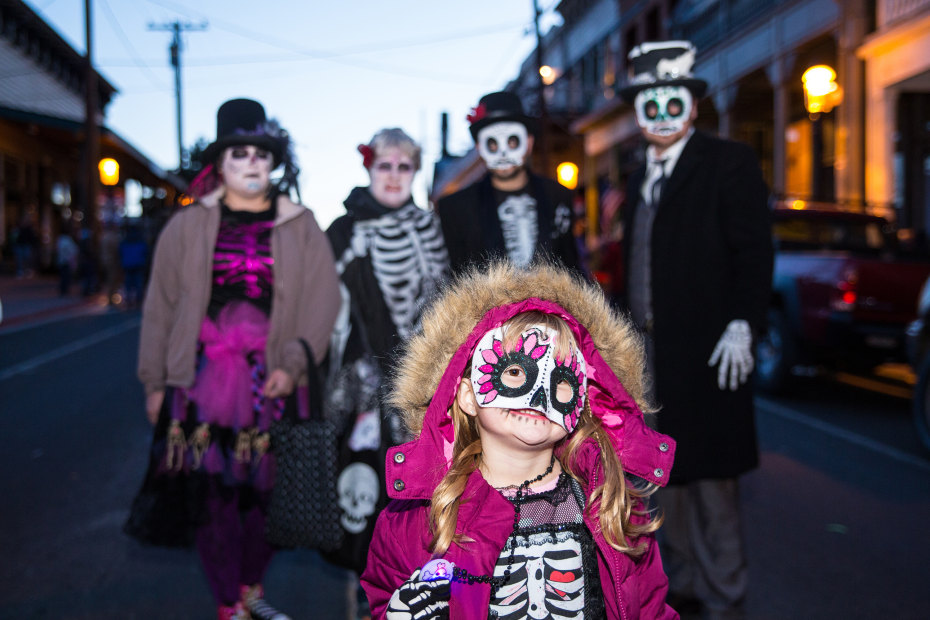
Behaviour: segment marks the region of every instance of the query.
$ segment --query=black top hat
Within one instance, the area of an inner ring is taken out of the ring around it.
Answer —
[[[480,99],[478,104],[467,117],[470,123],[470,129],[473,139],[477,140],[477,134],[483,128],[493,123],[509,121],[518,122],[524,125],[531,134],[535,134],[537,127],[537,119],[527,116],[524,112],[521,100],[515,93],[503,91],[486,94]]]
[[[647,88],[662,86],[683,86],[689,89],[696,99],[700,99],[706,90],[708,82],[694,77],[691,70],[695,60],[696,48],[688,41],[661,41],[643,43],[635,47],[628,55],[631,77],[627,85],[620,89],[621,98],[631,104],[638,92]]]
[[[259,102],[249,99],[233,99],[222,104],[217,111],[217,139],[203,150],[203,164],[215,163],[225,148],[233,146],[252,145],[264,149],[272,153],[275,167],[281,164],[287,144],[287,133],[280,128],[277,123],[268,121],[263,107]]]

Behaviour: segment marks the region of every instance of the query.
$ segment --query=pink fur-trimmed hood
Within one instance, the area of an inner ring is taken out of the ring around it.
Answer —
[[[547,262],[521,270],[505,262],[494,264],[485,271],[472,271],[451,284],[424,315],[422,331],[410,340],[396,370],[391,402],[403,411],[408,428],[418,437],[389,451],[387,462],[388,494],[397,499],[428,499],[447,469],[455,434],[449,411],[461,378],[469,365],[474,348],[483,335],[520,313],[540,311],[558,316],[569,325],[587,362],[588,400],[591,411],[601,421],[626,472],[664,487],[674,459],[675,441],[647,427],[643,417],[645,384],[642,342],[628,321],[610,308],[598,288]]]

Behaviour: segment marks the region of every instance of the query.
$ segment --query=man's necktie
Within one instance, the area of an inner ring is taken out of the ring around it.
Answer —
[[[657,160],[652,162],[658,169],[658,176],[653,183],[650,190],[650,196],[649,203],[650,207],[656,207],[658,204],[664,182],[666,180],[664,168],[665,160]]]

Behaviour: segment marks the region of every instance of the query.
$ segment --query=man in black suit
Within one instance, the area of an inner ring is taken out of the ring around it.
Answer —
[[[437,210],[445,239],[452,270],[455,274],[471,264],[478,263],[497,256],[509,257],[516,265],[526,265],[538,255],[552,255],[568,267],[575,267],[578,261],[575,241],[572,234],[573,206],[573,193],[552,180],[538,176],[529,171],[527,165],[533,146],[536,120],[524,114],[522,103],[516,94],[508,92],[497,92],[484,95],[468,117],[471,133],[488,172],[481,180],[437,201]]]
[[[642,133],[648,143],[646,164],[629,178],[625,216],[626,305],[635,323],[644,331],[657,411],[656,426],[677,440],[676,460],[669,486],[655,496],[666,517],[661,536],[663,560],[670,582],[670,596],[701,607],[706,618],[742,618],[748,579],[739,516],[738,476],[758,466],[758,454],[750,377],[753,367],[752,341],[764,328],[771,288],[773,253],[767,191],[755,154],[745,145],[719,139],[694,129],[698,101],[708,85],[691,74],[696,49],[687,41],[664,41],[639,45],[629,54],[633,77],[620,94],[634,107]]]

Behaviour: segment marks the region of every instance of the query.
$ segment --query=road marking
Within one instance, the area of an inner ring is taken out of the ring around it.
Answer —
[[[893,459],[909,464],[925,471],[930,471],[930,461],[886,445],[872,439],[815,418],[807,416],[787,407],[761,399],[756,399],[757,408],[771,414],[809,427],[834,436],[845,441],[873,451]]]
[[[135,318],[83,338],[0,371],[0,381],[4,381],[17,375],[33,370],[38,367],[109,339],[139,326],[141,322],[141,318]]]
[[[890,385],[881,381],[857,375],[841,372],[834,372],[833,377],[836,381],[856,387],[881,393],[891,396],[904,399],[908,399],[912,398],[913,392],[912,388]]]

